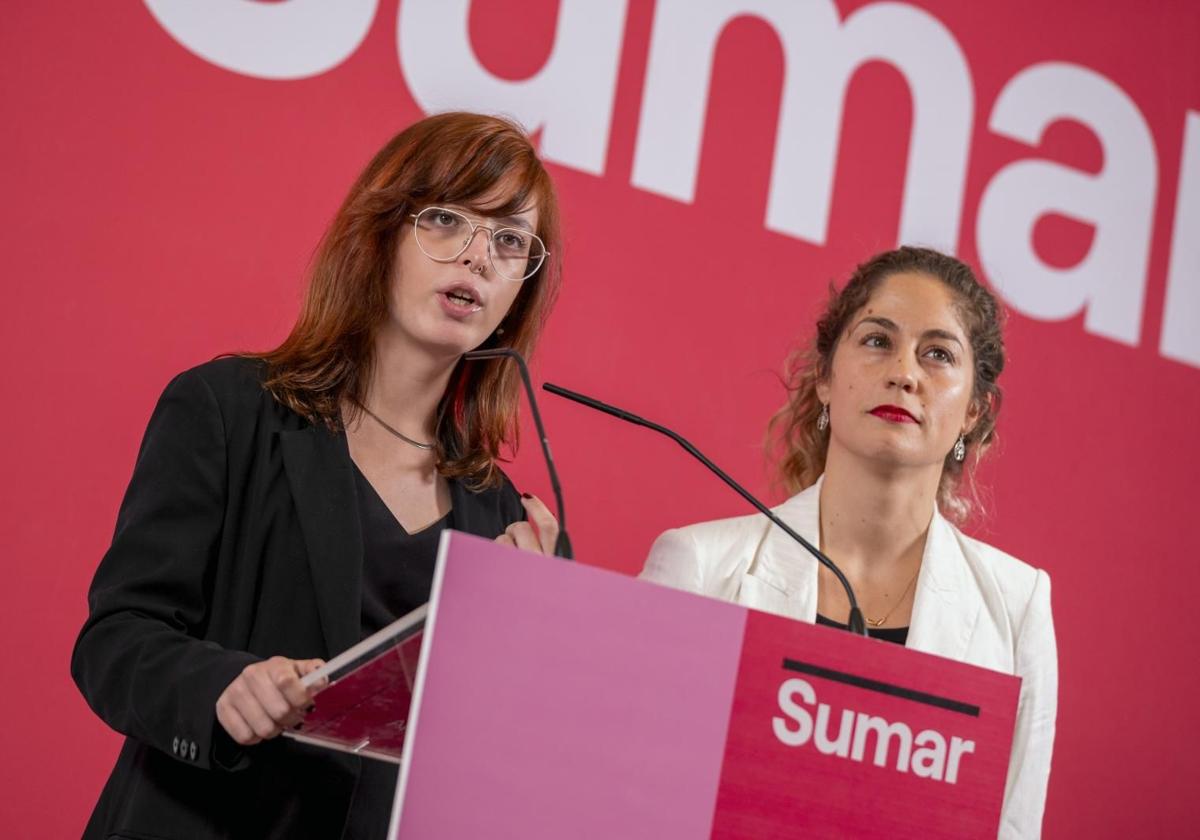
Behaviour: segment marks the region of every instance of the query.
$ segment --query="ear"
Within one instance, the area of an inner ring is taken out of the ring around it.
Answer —
[[[985,403],[990,402],[990,398],[983,400],[972,399],[968,407],[962,431],[962,435],[969,436],[977,425],[985,410],[989,406]]]
[[[827,380],[823,379],[819,379],[816,384],[816,388],[815,390],[819,400],[824,406],[829,404],[831,388]]]

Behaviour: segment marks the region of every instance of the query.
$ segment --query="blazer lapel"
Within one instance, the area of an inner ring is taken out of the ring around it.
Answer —
[[[301,429],[281,431],[280,435],[284,466],[295,504],[307,550],[323,632],[330,655],[336,655],[357,642],[361,633],[362,538],[351,463],[344,435],[334,434],[319,425]]]
[[[743,574],[737,601],[746,606],[811,622],[816,618],[818,571],[816,559],[778,526],[766,520],[766,531],[747,571]],[[774,509],[775,514],[813,545],[819,544],[819,497],[821,480]]]
[[[940,513],[935,511],[927,538],[915,595],[907,647],[965,662],[970,639],[983,605],[978,588],[971,579],[967,563],[953,529]]]
[[[963,661],[983,603],[952,527],[936,510],[931,521],[917,584],[907,647]],[[746,606],[811,622],[816,620],[818,589],[818,561],[775,525],[766,522],[767,529],[747,571],[743,575],[736,601]],[[822,480],[775,508],[775,513],[812,544],[819,545],[819,497]]]

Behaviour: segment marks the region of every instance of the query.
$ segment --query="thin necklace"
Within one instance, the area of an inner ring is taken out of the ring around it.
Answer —
[[[919,565],[918,568],[909,582],[901,597],[886,614],[883,618],[876,620],[866,619],[868,624],[872,627],[878,628],[885,624],[899,605],[904,602],[909,592],[912,588],[920,571]]]
[[[412,439],[388,424],[361,403],[358,403],[359,407],[368,415],[372,418],[389,433],[408,444],[419,449],[428,451],[434,448],[434,443],[423,443]]]

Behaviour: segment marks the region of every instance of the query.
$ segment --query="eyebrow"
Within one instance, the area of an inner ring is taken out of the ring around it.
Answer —
[[[528,231],[532,232],[532,227],[523,217],[515,216],[509,216],[496,218],[502,227],[518,227]]]
[[[526,219],[518,215],[500,216],[492,215],[486,211],[463,204],[448,202],[437,206],[463,213],[485,220],[498,223],[497,228],[520,228],[533,234],[534,229]]]
[[[490,215],[487,211],[459,205],[449,205],[450,209],[455,209],[472,214],[485,219],[492,220],[498,223],[500,227],[518,227],[533,233],[533,228],[525,218],[517,215],[501,216]]]
[[[937,338],[948,341],[952,341],[962,347],[964,343],[955,333],[939,328],[926,329],[922,334],[922,339],[929,338]],[[899,332],[899,327],[893,320],[880,316],[866,316],[855,326],[854,330],[865,323],[874,323],[891,332]]]

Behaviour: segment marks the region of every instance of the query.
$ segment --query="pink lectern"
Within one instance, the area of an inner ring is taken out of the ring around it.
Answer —
[[[315,721],[303,738],[401,763],[390,836],[400,840],[506,838],[522,840],[829,837],[994,838],[997,833],[1019,689],[1017,678],[884,643],[665,588],[606,571],[511,549],[462,533],[444,533],[429,610],[397,623],[396,645],[323,693],[317,710],[329,718]],[[335,663],[364,662],[364,647]]]

